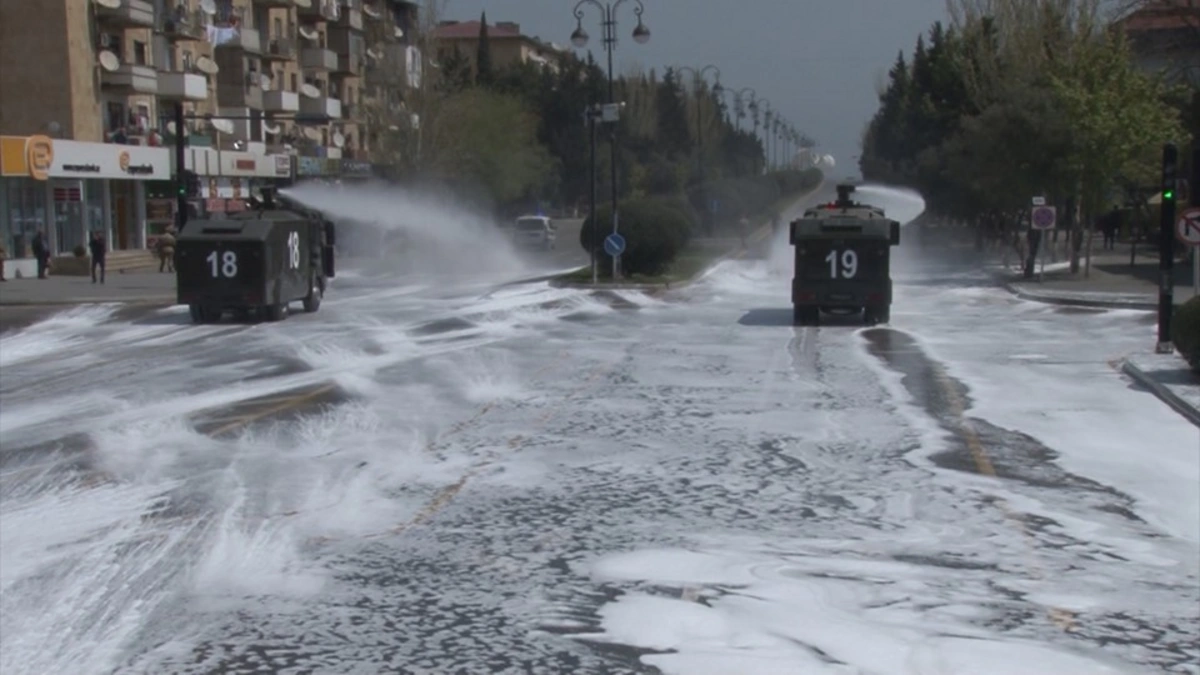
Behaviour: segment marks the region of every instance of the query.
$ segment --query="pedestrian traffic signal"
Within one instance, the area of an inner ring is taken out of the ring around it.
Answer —
[[[184,198],[198,194],[200,186],[199,183],[199,178],[195,172],[190,170],[184,170],[181,175],[177,188],[179,196]]]

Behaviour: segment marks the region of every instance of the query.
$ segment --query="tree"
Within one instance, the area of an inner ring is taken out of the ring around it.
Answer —
[[[480,86],[487,86],[493,83],[494,79],[493,65],[491,56],[490,43],[485,10],[481,15],[476,61],[476,84]]]

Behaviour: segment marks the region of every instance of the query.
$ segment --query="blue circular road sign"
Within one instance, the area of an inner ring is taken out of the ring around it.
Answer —
[[[618,257],[624,252],[626,245],[626,241],[619,233],[612,233],[605,238],[603,247],[606,253],[613,257]]]

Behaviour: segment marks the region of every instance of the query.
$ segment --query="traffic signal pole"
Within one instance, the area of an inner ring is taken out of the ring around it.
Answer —
[[[1175,229],[1175,196],[1178,150],[1174,144],[1168,143],[1163,147],[1159,242],[1160,252],[1160,273],[1158,319],[1158,343],[1156,347],[1156,353],[1170,353],[1174,350],[1171,341],[1170,332],[1173,307],[1173,260]]]
[[[177,230],[181,233],[187,221],[187,193],[188,189],[185,168],[184,108],[181,102],[175,102],[174,110],[175,141],[174,145],[176,180],[176,212]]]

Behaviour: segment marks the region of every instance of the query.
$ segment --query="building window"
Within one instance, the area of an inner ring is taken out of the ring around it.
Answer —
[[[289,91],[293,92],[297,92],[299,88],[298,85],[298,77],[296,73],[292,73],[290,76],[290,87]]]
[[[284,37],[283,25],[282,21],[279,17],[275,17],[273,23],[273,34],[274,38],[279,39]]]
[[[133,49],[134,63],[140,66],[144,66],[148,65],[148,53],[147,44],[144,42],[134,40],[133,43]]]
[[[190,72],[192,68],[192,53],[189,51],[182,51],[182,66],[180,70],[183,72]]]

